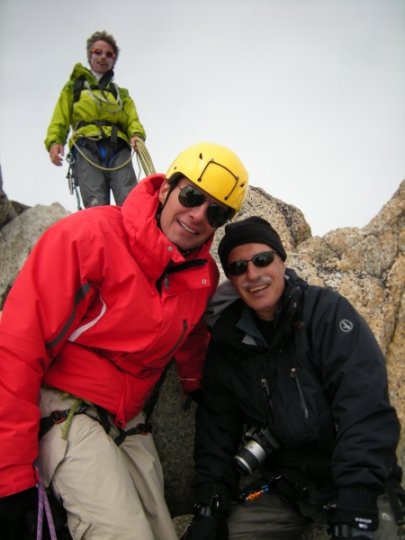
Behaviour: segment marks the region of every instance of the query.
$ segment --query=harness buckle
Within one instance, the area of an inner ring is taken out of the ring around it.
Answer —
[[[144,435],[148,435],[151,431],[151,426],[145,423],[140,423],[136,425],[137,434]]]
[[[58,424],[62,423],[66,420],[67,414],[67,412],[66,411],[54,410],[56,411],[52,411],[50,415],[54,423],[54,424]]]

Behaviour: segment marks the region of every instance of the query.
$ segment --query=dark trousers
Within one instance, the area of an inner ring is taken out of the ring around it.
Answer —
[[[124,166],[120,166],[129,159],[131,152],[128,146],[121,147],[106,159],[100,156],[97,149],[97,144],[93,143],[88,145],[80,145],[80,150],[88,159],[84,157],[76,150],[74,154],[75,161],[73,165],[73,174],[76,182],[79,186],[82,200],[85,207],[89,207],[110,204],[110,190],[112,191],[116,205],[122,205],[128,194],[137,183],[136,175],[131,160]],[[97,167],[107,168],[111,170],[106,171]]]
[[[299,503],[299,512],[293,509],[275,494],[270,492],[263,495],[254,501],[234,505],[228,521],[229,535],[229,540],[302,540],[308,537],[306,535],[314,526],[324,530],[324,536],[316,536],[321,540],[328,539],[327,530],[326,513],[321,506],[316,506],[303,503]],[[374,534],[375,540],[398,540],[397,527],[387,499],[384,495],[378,499],[379,511],[379,528]]]

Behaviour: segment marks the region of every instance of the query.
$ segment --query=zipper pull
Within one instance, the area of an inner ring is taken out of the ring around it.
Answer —
[[[262,390],[263,388],[266,394],[268,398],[269,396],[270,398],[270,392],[268,384],[267,379],[263,377],[260,382],[261,384]]]
[[[309,415],[308,409],[306,403],[303,391],[300,384],[299,380],[297,377],[296,368],[291,368],[290,372],[290,376],[298,392],[301,407],[305,418],[308,419]]]

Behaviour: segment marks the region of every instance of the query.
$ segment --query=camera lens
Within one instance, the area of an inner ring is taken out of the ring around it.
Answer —
[[[258,465],[264,461],[266,457],[266,453],[262,446],[255,441],[250,439],[240,450],[235,456],[235,460],[240,469],[246,474],[250,474],[256,469]]]

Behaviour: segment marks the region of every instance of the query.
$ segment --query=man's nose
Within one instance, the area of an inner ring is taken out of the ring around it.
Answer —
[[[246,275],[248,279],[253,281],[258,278],[257,277],[261,275],[261,270],[252,262],[254,261],[249,261],[248,260],[247,265]]]
[[[206,214],[209,202],[206,202],[201,205],[196,207],[193,207],[189,208],[189,212],[193,217],[196,220],[201,221],[207,218]]]

